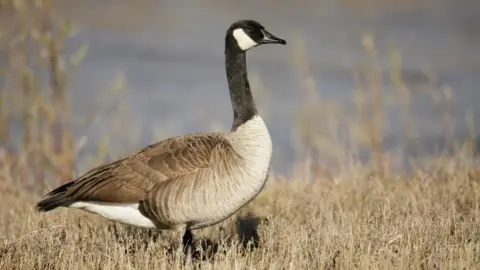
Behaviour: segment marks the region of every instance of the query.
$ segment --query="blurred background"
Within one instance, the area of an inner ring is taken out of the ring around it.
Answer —
[[[184,133],[229,130],[232,116],[225,76],[223,53],[225,31],[233,21],[245,18],[257,19],[272,33],[287,40],[287,47],[258,47],[247,54],[249,76],[259,110],[269,126],[274,146],[273,171],[287,176],[307,170],[322,174],[358,164],[372,163],[377,169],[410,172],[442,155],[459,155],[475,157],[479,142],[477,126],[480,118],[480,2],[475,0],[429,0],[413,1],[375,0],[225,1],[207,0],[186,2],[161,0],[116,1],[26,0],[2,0],[0,6],[0,84],[0,165],[5,179],[35,187],[40,192],[57,181],[65,181],[99,163],[119,157],[155,141]]]

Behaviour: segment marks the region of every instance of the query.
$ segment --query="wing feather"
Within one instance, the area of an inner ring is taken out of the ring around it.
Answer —
[[[194,174],[212,167],[213,163],[213,157],[218,156],[220,151],[224,155],[226,150],[231,150],[230,142],[216,132],[208,134],[193,134],[185,136],[171,138],[149,146],[130,156],[92,169],[71,183],[67,189],[67,195],[75,201],[93,201],[126,203],[144,200],[148,191],[157,184],[172,178],[177,178],[181,176]]]

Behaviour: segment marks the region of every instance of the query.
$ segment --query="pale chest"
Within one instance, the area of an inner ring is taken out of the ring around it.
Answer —
[[[205,200],[205,204],[201,209],[199,204],[195,205],[198,207],[198,219],[192,224],[191,228],[199,228],[217,223],[232,215],[256,197],[261,191],[266,183],[272,154],[272,143],[266,126],[261,118],[257,117],[244,124],[236,132],[231,134],[231,141],[234,148],[239,157],[237,165],[226,174],[220,174],[213,177],[211,184],[208,188],[212,195],[209,199]]]

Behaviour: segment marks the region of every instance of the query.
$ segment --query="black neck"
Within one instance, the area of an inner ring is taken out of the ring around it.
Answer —
[[[229,42],[235,42],[227,39],[225,51],[225,61],[227,77],[233,111],[234,112],[233,119],[232,132],[240,126],[252,118],[257,114],[257,110],[253,98],[248,81],[246,63],[246,57],[245,53],[235,46],[229,46]]]

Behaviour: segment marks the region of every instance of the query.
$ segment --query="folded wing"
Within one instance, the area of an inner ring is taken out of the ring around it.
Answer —
[[[47,197],[63,194],[62,198],[66,198],[70,201],[89,201],[123,203],[138,202],[145,199],[147,192],[156,184],[179,176],[195,174],[212,166],[216,156],[220,156],[232,150],[229,142],[220,135],[213,133],[211,134],[195,134],[171,138],[149,146],[130,156],[101,166],[93,169],[77,179],[58,188],[49,193]]]

